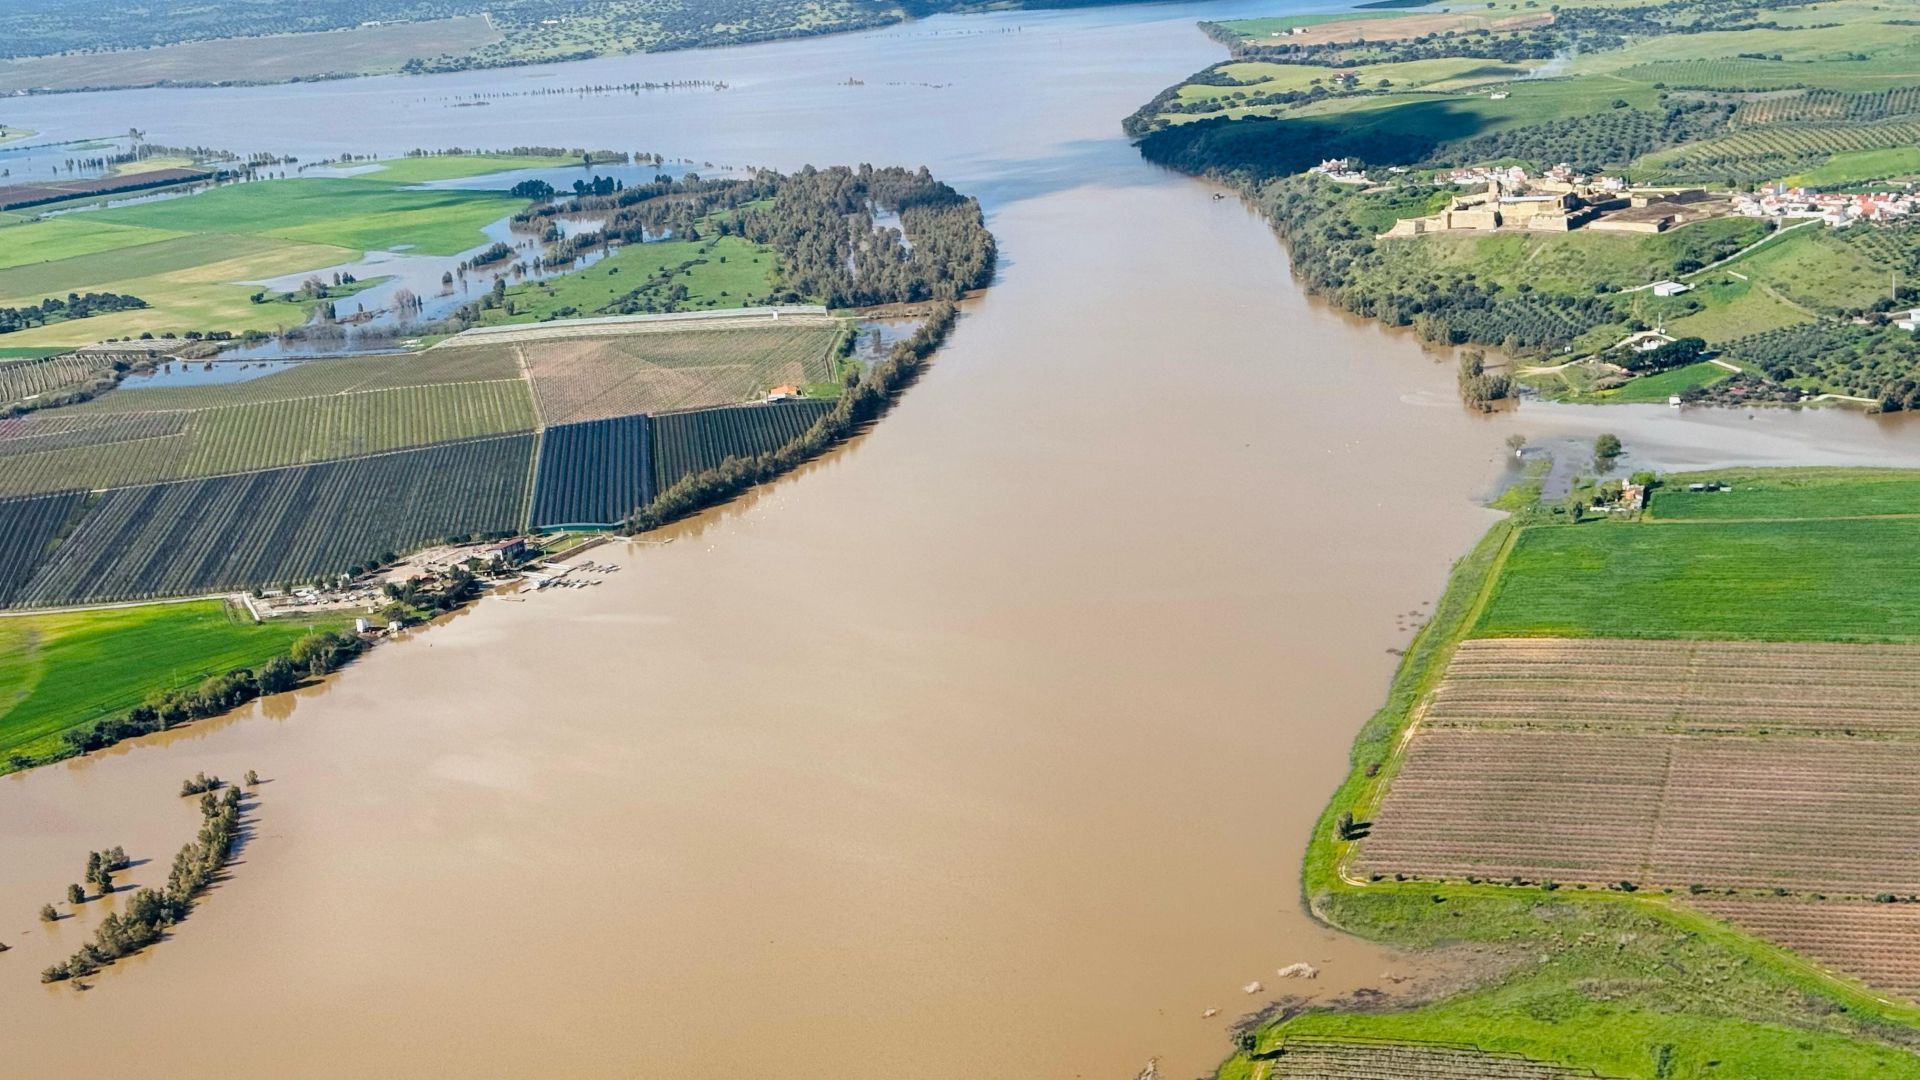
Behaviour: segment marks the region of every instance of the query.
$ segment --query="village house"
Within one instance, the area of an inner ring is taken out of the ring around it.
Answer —
[[[1628,349],[1638,352],[1649,352],[1671,343],[1676,339],[1659,330],[1647,330],[1631,334],[1616,344],[1615,349]]]

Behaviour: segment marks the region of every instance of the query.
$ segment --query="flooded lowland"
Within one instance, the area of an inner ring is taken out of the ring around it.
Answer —
[[[1240,203],[1139,161],[1117,122],[1155,91],[1218,56],[1192,20],[1276,8],[1243,3],[941,18],[856,36],[445,77],[45,97],[9,103],[7,121],[67,139],[137,126],[157,140],[322,157],[446,145],[609,144],[737,165],[918,164],[983,200],[1002,252],[1001,273],[924,377],[872,433],[766,489],[680,526],[591,554],[620,568],[596,587],[497,597],[368,657],[325,685],[0,783],[0,1034],[10,1075],[203,1075],[211,1058],[269,1075],[788,1077],[796,1080],[1129,1077],[1156,1056],[1163,1076],[1198,1076],[1227,1052],[1226,1023],[1282,993],[1341,994],[1420,970],[1420,964],[1315,925],[1302,908],[1297,870],[1305,840],[1422,609],[1493,514],[1477,502],[1506,472],[1508,433],[1575,448],[1608,429],[1626,441],[1630,467],[1795,462],[1920,463],[1920,428],[1851,414],[1527,406],[1488,416],[1458,404],[1450,358],[1302,298],[1268,229]],[[136,861],[120,884],[152,884],[196,825],[182,777],[251,769],[264,777],[236,865],[167,941],[90,979],[91,991],[37,983],[120,898],[47,926],[34,913],[79,876],[87,850],[122,844]],[[486,88],[698,78],[726,81],[726,93],[563,99],[529,93],[457,110],[444,101]],[[1299,960],[1320,969],[1312,983],[1274,977]]]

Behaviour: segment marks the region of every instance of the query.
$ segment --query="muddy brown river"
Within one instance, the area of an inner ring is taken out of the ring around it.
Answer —
[[[741,163],[920,162],[985,200],[1005,264],[931,371],[872,434],[778,484],[642,543],[599,549],[592,587],[497,598],[370,656],[326,685],[79,761],[0,779],[0,1069],[9,1075],[199,1076],[226,1067],[272,1077],[1127,1078],[1157,1055],[1165,1077],[1201,1075],[1228,1050],[1225,1022],[1280,992],[1344,993],[1417,965],[1311,923],[1297,893],[1301,849],[1362,721],[1380,704],[1409,620],[1494,515],[1476,503],[1502,476],[1508,432],[1575,444],[1612,429],[1643,465],[1808,462],[1920,463],[1915,428],[1850,415],[1528,407],[1487,418],[1457,404],[1450,359],[1303,299],[1272,236],[1239,202],[1142,163],[1117,133],[1122,114],[1215,54],[1190,21],[1246,5],[949,18],[845,38],[434,79],[33,99],[8,106],[7,121],[61,134],[140,126],[156,141],[339,152],[567,140]],[[266,776],[240,861],[167,941],[75,988],[37,983],[118,899],[47,928],[34,913],[78,877],[87,850],[118,843],[142,860],[121,883],[156,883],[197,817],[174,793],[184,775]],[[725,78],[734,89],[704,94],[434,111],[419,101],[486,81]],[[1311,984],[1274,978],[1296,960],[1321,968]]]

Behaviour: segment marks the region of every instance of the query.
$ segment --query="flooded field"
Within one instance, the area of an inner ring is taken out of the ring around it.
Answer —
[[[319,156],[435,144],[498,145],[563,139],[743,164],[920,163],[986,203],[1003,271],[926,376],[873,433],[780,483],[678,528],[591,556],[621,568],[595,587],[498,598],[372,655],[326,685],[94,757],[0,780],[0,1011],[8,1068],[27,1075],[137,1069],[144,1076],[200,1075],[212,1053],[268,1075],[1126,1078],[1157,1055],[1165,1077],[1198,1076],[1227,1051],[1226,1021],[1282,992],[1337,994],[1416,970],[1407,960],[1316,926],[1301,909],[1297,869],[1306,836],[1426,603],[1493,515],[1475,502],[1504,476],[1511,431],[1574,448],[1611,429],[1636,467],[1801,461],[1920,464],[1920,428],[1841,414],[1526,407],[1485,417],[1457,403],[1451,360],[1302,298],[1276,241],[1245,207],[1143,163],[1118,134],[1119,117],[1217,52],[1189,24],[1245,4],[937,19],[862,36],[446,78],[28,99],[9,120],[48,133],[136,124],[167,143],[234,142]],[[267,779],[238,866],[166,943],[93,979],[94,990],[39,986],[36,972],[81,941],[106,905],[46,927],[33,914],[79,877],[87,850],[120,843],[138,861],[121,883],[153,883],[195,825],[180,779],[253,768]],[[564,77],[572,80],[725,78],[727,93],[542,103],[536,96],[446,112],[426,101],[469,85]],[[1311,984],[1274,977],[1298,960],[1321,969]]]

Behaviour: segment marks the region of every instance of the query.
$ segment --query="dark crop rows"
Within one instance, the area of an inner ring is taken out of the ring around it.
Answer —
[[[234,475],[108,491],[25,589],[9,601],[32,606],[138,599],[285,584],[337,573],[443,537],[518,531],[524,519],[534,436],[527,434],[446,443],[403,452]]]
[[[46,558],[60,532],[87,498],[87,492],[69,491],[0,501],[0,605],[9,604]]]
[[[653,417],[653,463],[656,492],[663,492],[685,476],[718,467],[728,457],[748,458],[779,449],[801,435],[832,408],[832,401],[807,400],[784,403],[727,407]]]
[[[649,418],[643,414],[554,426],[546,429],[541,443],[531,522],[535,528],[568,525],[612,526],[652,500],[653,486]]]

